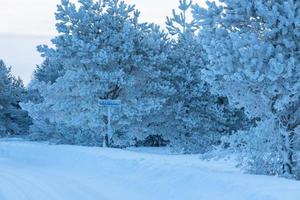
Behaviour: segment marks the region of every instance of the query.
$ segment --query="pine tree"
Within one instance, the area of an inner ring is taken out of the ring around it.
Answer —
[[[41,82],[49,83],[53,84],[57,79],[58,78],[64,75],[64,69],[62,65],[60,64],[61,62],[56,59],[53,60],[46,58],[44,62],[36,68],[33,74],[34,75],[33,80]]]
[[[38,80],[32,87],[38,89],[43,99],[42,103],[24,105],[36,122],[42,114],[45,124],[55,124],[56,136],[68,143],[95,145],[101,144],[101,140],[106,128],[106,110],[98,105],[99,99],[117,99],[122,101],[122,107],[118,110],[114,110],[113,116],[114,138],[118,136],[126,138],[125,142],[128,146],[136,138],[143,138],[148,136],[150,130],[146,129],[151,113],[159,109],[165,98],[160,92],[166,92],[171,89],[167,82],[158,81],[164,63],[166,59],[164,52],[169,45],[164,39],[165,35],[154,25],[138,22],[139,13],[133,6],[127,5],[122,1],[114,0],[99,1],[95,3],[91,0],[81,0],[78,8],[67,0],[63,0],[56,14],[57,22],[57,30],[61,34],[52,40],[55,48],[44,46],[38,48],[45,58],[56,65],[57,59],[63,67],[63,75],[50,82],[42,83]],[[38,129],[43,129],[41,124]]]
[[[203,70],[204,78],[212,85],[215,92],[228,97],[231,104],[240,107],[244,107],[247,114],[250,118],[256,118],[261,121],[249,132],[243,132],[238,136],[242,142],[235,146],[245,148],[247,160],[253,172],[284,175],[289,177],[294,176],[299,176],[299,167],[297,155],[298,147],[294,144],[299,136],[299,115],[297,110],[299,105],[300,91],[299,42],[300,33],[298,28],[300,24],[300,2],[291,0],[287,1],[278,0],[270,1],[256,0],[224,0],[220,5],[210,2],[207,10],[198,6],[194,6],[194,17],[199,20],[202,30],[200,34],[201,45],[205,47],[209,60],[209,65]]]
[[[34,109],[34,107],[38,107],[38,103],[39,104],[44,101],[43,97],[41,95],[40,89],[39,85],[44,85],[46,82],[50,85],[54,83],[60,77],[64,75],[64,69],[61,61],[56,57],[47,56],[41,65],[38,65],[33,74],[33,78],[28,86],[28,95],[29,99],[21,104],[26,110],[28,106]],[[61,134],[57,128],[57,126],[55,123],[51,123],[47,117],[43,115],[43,111],[35,109],[35,118],[33,119],[33,123],[30,127],[30,139],[35,140],[46,140],[50,139],[58,142]],[[38,47],[39,50],[42,47]]]
[[[170,141],[174,149],[187,153],[203,153],[213,149],[215,145],[219,144],[222,136],[243,128],[242,120],[246,119],[241,111],[230,108],[225,98],[211,94],[209,85],[201,78],[201,72],[206,66],[207,60],[205,52],[202,46],[198,45],[197,39],[196,35],[199,29],[196,20],[187,20],[193,3],[182,0],[179,6],[180,13],[178,14],[174,9],[172,18],[167,18],[167,28],[172,36],[173,34],[172,46],[168,58],[169,71],[164,73],[165,78],[172,84],[176,92],[169,96],[163,112],[159,114],[165,117],[161,122],[160,127],[165,127],[164,132],[168,133],[167,137]]]
[[[7,68],[3,61],[0,60],[0,115],[0,136],[17,135],[24,135],[28,134],[29,124],[30,126],[31,121],[28,116],[27,112],[22,110],[19,104],[22,101],[26,100],[27,96],[26,91],[21,80],[15,78],[11,75],[10,68]]]

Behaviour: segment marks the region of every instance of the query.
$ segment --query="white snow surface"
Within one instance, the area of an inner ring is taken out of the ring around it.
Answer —
[[[276,177],[252,175],[244,174],[234,166],[233,161],[202,161],[198,155],[179,155],[165,154],[166,150],[161,151],[148,149],[132,149],[126,150],[102,148],[95,148],[61,145],[50,145],[43,143],[38,143],[14,140],[0,140],[0,200],[300,200],[300,182]]]

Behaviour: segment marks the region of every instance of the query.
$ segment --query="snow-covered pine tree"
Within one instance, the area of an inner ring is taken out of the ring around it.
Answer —
[[[41,94],[40,90],[38,86],[41,85],[47,84],[51,85],[60,77],[64,75],[64,70],[62,62],[59,58],[52,57],[48,56],[50,57],[46,57],[42,64],[37,66],[33,74],[33,78],[28,86],[28,90],[29,98],[27,102],[23,102],[22,106],[23,105],[30,105],[31,109],[33,109],[44,100]],[[43,114],[43,110],[35,109],[35,116],[33,120],[34,122],[30,127],[30,140],[47,140],[51,139],[52,140],[59,141],[61,137],[60,131],[58,130],[57,125],[53,122],[51,123],[47,117]],[[32,114],[33,116],[33,111]]]
[[[54,59],[46,58],[42,64],[38,66],[37,67],[34,71],[33,76],[34,74],[33,80],[36,81],[42,82],[49,83],[53,84],[56,80],[58,78],[64,75],[64,69],[62,64],[59,64],[62,62],[57,59]]]
[[[277,174],[290,177],[295,176],[300,178],[298,157],[299,147],[295,145],[299,134],[300,62],[299,46],[300,28],[300,2],[293,0],[284,1],[280,0],[265,1],[261,0],[225,0],[220,4],[208,2],[208,9],[204,9],[199,6],[194,6],[194,17],[199,20],[202,30],[199,37],[201,45],[205,48],[209,61],[207,66],[203,71],[204,77],[212,86],[215,92],[228,97],[232,105],[245,108],[247,115],[252,118],[260,118],[258,124],[249,131],[237,135],[230,141],[239,142],[235,147],[245,149],[246,152],[244,156],[252,171],[259,173]]]
[[[21,80],[14,77],[11,74],[10,68],[7,68],[3,61],[0,59],[0,136],[17,135],[24,135],[28,134],[29,126],[31,121],[26,111],[22,110],[19,104],[20,102],[26,100],[27,96],[26,91]]]
[[[203,153],[213,149],[215,145],[219,144],[222,135],[228,134],[238,129],[242,129],[244,126],[243,122],[247,121],[242,111],[236,110],[229,107],[227,99],[220,96],[212,95],[208,84],[201,78],[201,71],[206,67],[207,59],[202,46],[198,45],[196,35],[199,30],[196,20],[189,20],[191,17],[191,9],[192,1],[181,0],[179,3],[179,14],[173,9],[173,16],[167,19],[167,28],[172,36],[172,47],[168,55],[168,71],[164,73],[164,78],[172,84],[176,92],[168,98],[164,108],[160,114],[164,119],[160,121],[159,128],[166,133],[166,138],[170,141],[172,146],[176,151],[180,151],[186,153]]]
[[[169,46],[165,35],[156,26],[138,22],[139,13],[134,7],[118,0],[111,0],[99,1],[95,3],[91,0],[80,0],[78,8],[67,0],[63,0],[56,13],[57,29],[60,34],[52,40],[55,48],[50,48],[42,45],[39,49],[50,64],[58,60],[63,69],[64,74],[56,79],[54,83],[43,83],[39,81],[31,87],[38,89],[43,99],[41,103],[36,104],[30,103],[23,105],[38,124],[39,117],[43,116],[46,130],[48,122],[55,125],[56,135],[60,141],[70,143],[93,145],[101,144],[103,134],[106,130],[106,109],[99,106],[98,99],[117,99],[122,101],[122,108],[113,112],[114,144],[120,146],[116,138],[125,138],[125,145],[129,145],[133,138],[145,138],[151,131],[147,128],[151,114],[160,108],[165,99],[165,94],[172,92],[172,89],[167,82],[159,81],[160,75],[166,59],[165,50]],[[38,127],[42,129],[43,124]]]

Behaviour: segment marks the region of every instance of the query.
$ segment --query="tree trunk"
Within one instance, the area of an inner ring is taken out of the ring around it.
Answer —
[[[282,147],[284,160],[283,167],[283,172],[289,176],[300,176],[299,172],[297,172],[298,165],[297,160],[298,160],[297,156],[297,150],[295,146],[295,139],[300,136],[295,135],[298,134],[295,132],[296,128],[300,125],[300,99],[299,101],[291,103],[289,107],[283,112],[281,112],[279,119],[281,137],[283,138],[282,144],[283,148]],[[296,178],[300,178],[300,177],[296,177]]]

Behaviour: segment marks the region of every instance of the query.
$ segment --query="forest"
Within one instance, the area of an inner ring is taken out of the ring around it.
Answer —
[[[62,0],[55,13],[57,34],[52,40],[49,46],[42,44],[36,48],[43,58],[43,62],[36,67],[29,85],[25,87],[20,78],[13,77],[10,67],[0,60],[0,137],[20,137],[35,141],[44,141],[55,144],[120,148],[153,146],[158,147],[165,146],[179,154],[201,154],[203,159],[232,156],[236,157],[240,167],[249,173],[284,177],[300,180],[300,2],[296,0],[222,0],[218,3],[207,1],[205,8],[188,0],[180,0],[172,15],[166,18],[166,29],[150,22],[143,22],[137,8],[120,0],[79,0],[77,5],[67,0]],[[100,102],[118,102],[119,106],[106,108]]]

